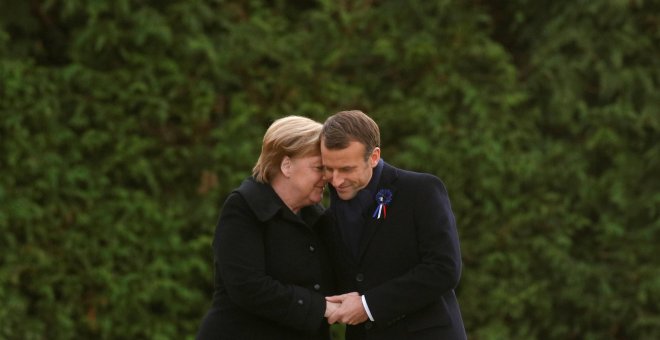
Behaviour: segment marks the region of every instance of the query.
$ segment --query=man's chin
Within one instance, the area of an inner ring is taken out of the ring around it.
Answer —
[[[355,193],[353,192],[347,192],[343,193],[341,192],[337,192],[339,198],[343,200],[349,200],[355,197]]]

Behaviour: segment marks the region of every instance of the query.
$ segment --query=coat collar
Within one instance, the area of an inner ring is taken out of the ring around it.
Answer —
[[[271,219],[281,210],[284,217],[285,216],[293,220],[298,220],[291,210],[287,207],[274,190],[271,185],[258,182],[252,177],[248,177],[242,183],[235,191],[242,195],[250,208],[260,222],[265,222]],[[307,206],[301,209],[300,216],[308,226],[314,225],[321,215],[323,211],[322,206],[318,205]]]
[[[395,188],[396,182],[399,176],[397,168],[394,167],[385,162],[384,162],[380,180],[376,189],[376,191],[380,189],[387,188],[394,192]]]

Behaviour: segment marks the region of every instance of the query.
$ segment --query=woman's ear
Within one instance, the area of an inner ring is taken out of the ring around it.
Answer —
[[[292,166],[291,162],[291,158],[287,156],[285,156],[282,160],[280,168],[281,168],[281,172],[282,172],[285,178],[290,178],[291,174],[291,166]]]

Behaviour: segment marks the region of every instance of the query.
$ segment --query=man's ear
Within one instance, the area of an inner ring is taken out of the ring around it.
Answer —
[[[291,159],[289,156],[285,156],[282,160],[280,167],[282,174],[283,172],[284,177],[289,178],[291,175],[291,168],[292,164],[291,163]]]
[[[371,168],[376,167],[380,159],[380,148],[376,146],[369,157],[369,161]]]

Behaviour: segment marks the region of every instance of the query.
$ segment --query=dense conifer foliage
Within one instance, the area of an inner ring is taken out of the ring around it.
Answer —
[[[534,1],[370,0],[348,1],[189,0],[43,1],[2,0],[0,10],[0,339],[191,339],[211,300],[212,258],[210,245],[218,212],[227,193],[249,175],[260,150],[261,136],[273,119],[294,113],[320,120],[341,109],[363,109],[381,124],[383,157],[395,166],[437,174],[447,185],[459,226],[464,264],[458,295],[470,339],[654,339],[660,337],[660,267],[655,255],[660,239],[660,8],[658,1]]]

